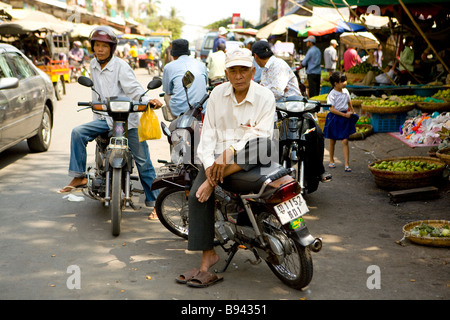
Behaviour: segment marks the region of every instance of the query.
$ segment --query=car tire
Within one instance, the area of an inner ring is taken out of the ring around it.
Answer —
[[[47,105],[44,106],[44,111],[41,122],[37,134],[31,138],[27,139],[27,143],[30,151],[35,152],[42,152],[47,151],[50,145],[51,140],[52,126],[52,116],[50,111]]]
[[[64,84],[62,80],[60,78],[55,84],[54,82],[54,87],[55,95],[58,101],[62,100],[64,92]]]

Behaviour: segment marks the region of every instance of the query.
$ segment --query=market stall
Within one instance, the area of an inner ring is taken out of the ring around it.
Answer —
[[[10,11],[13,18],[11,22],[7,22],[0,24],[0,37],[2,41],[13,45],[24,52],[27,57],[39,68],[48,74],[54,86],[56,98],[60,101],[66,92],[65,83],[70,81],[70,71],[69,64],[67,59],[70,48],[69,35],[71,29],[68,24],[50,15],[38,11],[20,10],[14,9]]]

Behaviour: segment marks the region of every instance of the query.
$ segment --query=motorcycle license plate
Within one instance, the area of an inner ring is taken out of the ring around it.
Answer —
[[[298,218],[310,211],[309,210],[306,204],[306,202],[300,194],[290,199],[279,204],[274,207],[276,213],[280,220],[283,225],[288,223],[293,220]]]

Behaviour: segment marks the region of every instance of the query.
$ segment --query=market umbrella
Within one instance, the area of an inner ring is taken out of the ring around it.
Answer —
[[[118,35],[118,38],[126,39],[137,40],[141,40],[141,41],[145,40],[145,36],[137,34],[120,34],[122,35]]]
[[[360,32],[353,34],[355,33],[349,32],[345,32],[340,35],[340,40],[341,44],[345,44],[354,47],[359,47],[357,48],[363,47],[366,49],[376,49],[378,46],[379,42],[372,33],[368,32]]]
[[[296,23],[303,21],[307,17],[294,14],[290,14],[282,17],[272,22],[266,26],[262,28],[256,33],[256,37],[260,39],[265,39],[272,35],[281,35],[286,33],[289,26],[293,25]]]
[[[314,36],[322,36],[327,34],[349,32],[351,31],[356,32],[365,31],[367,30],[364,26],[357,24],[343,21],[342,19],[331,21],[323,21],[319,24],[317,19],[308,27],[302,30],[299,30],[297,34],[300,37],[305,37],[313,35]]]

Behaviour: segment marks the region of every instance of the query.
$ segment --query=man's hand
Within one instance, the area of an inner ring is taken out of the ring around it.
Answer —
[[[162,106],[162,102],[160,102],[160,101],[156,99],[153,99],[149,101],[148,104],[149,107],[156,110],[157,109],[161,108]]]
[[[225,168],[227,164],[229,164],[233,162],[234,155],[232,150],[228,147],[215,161],[212,166],[208,167],[205,172],[206,174],[207,179],[210,184],[211,185],[215,187],[217,186],[219,182],[223,184],[224,172]]]

